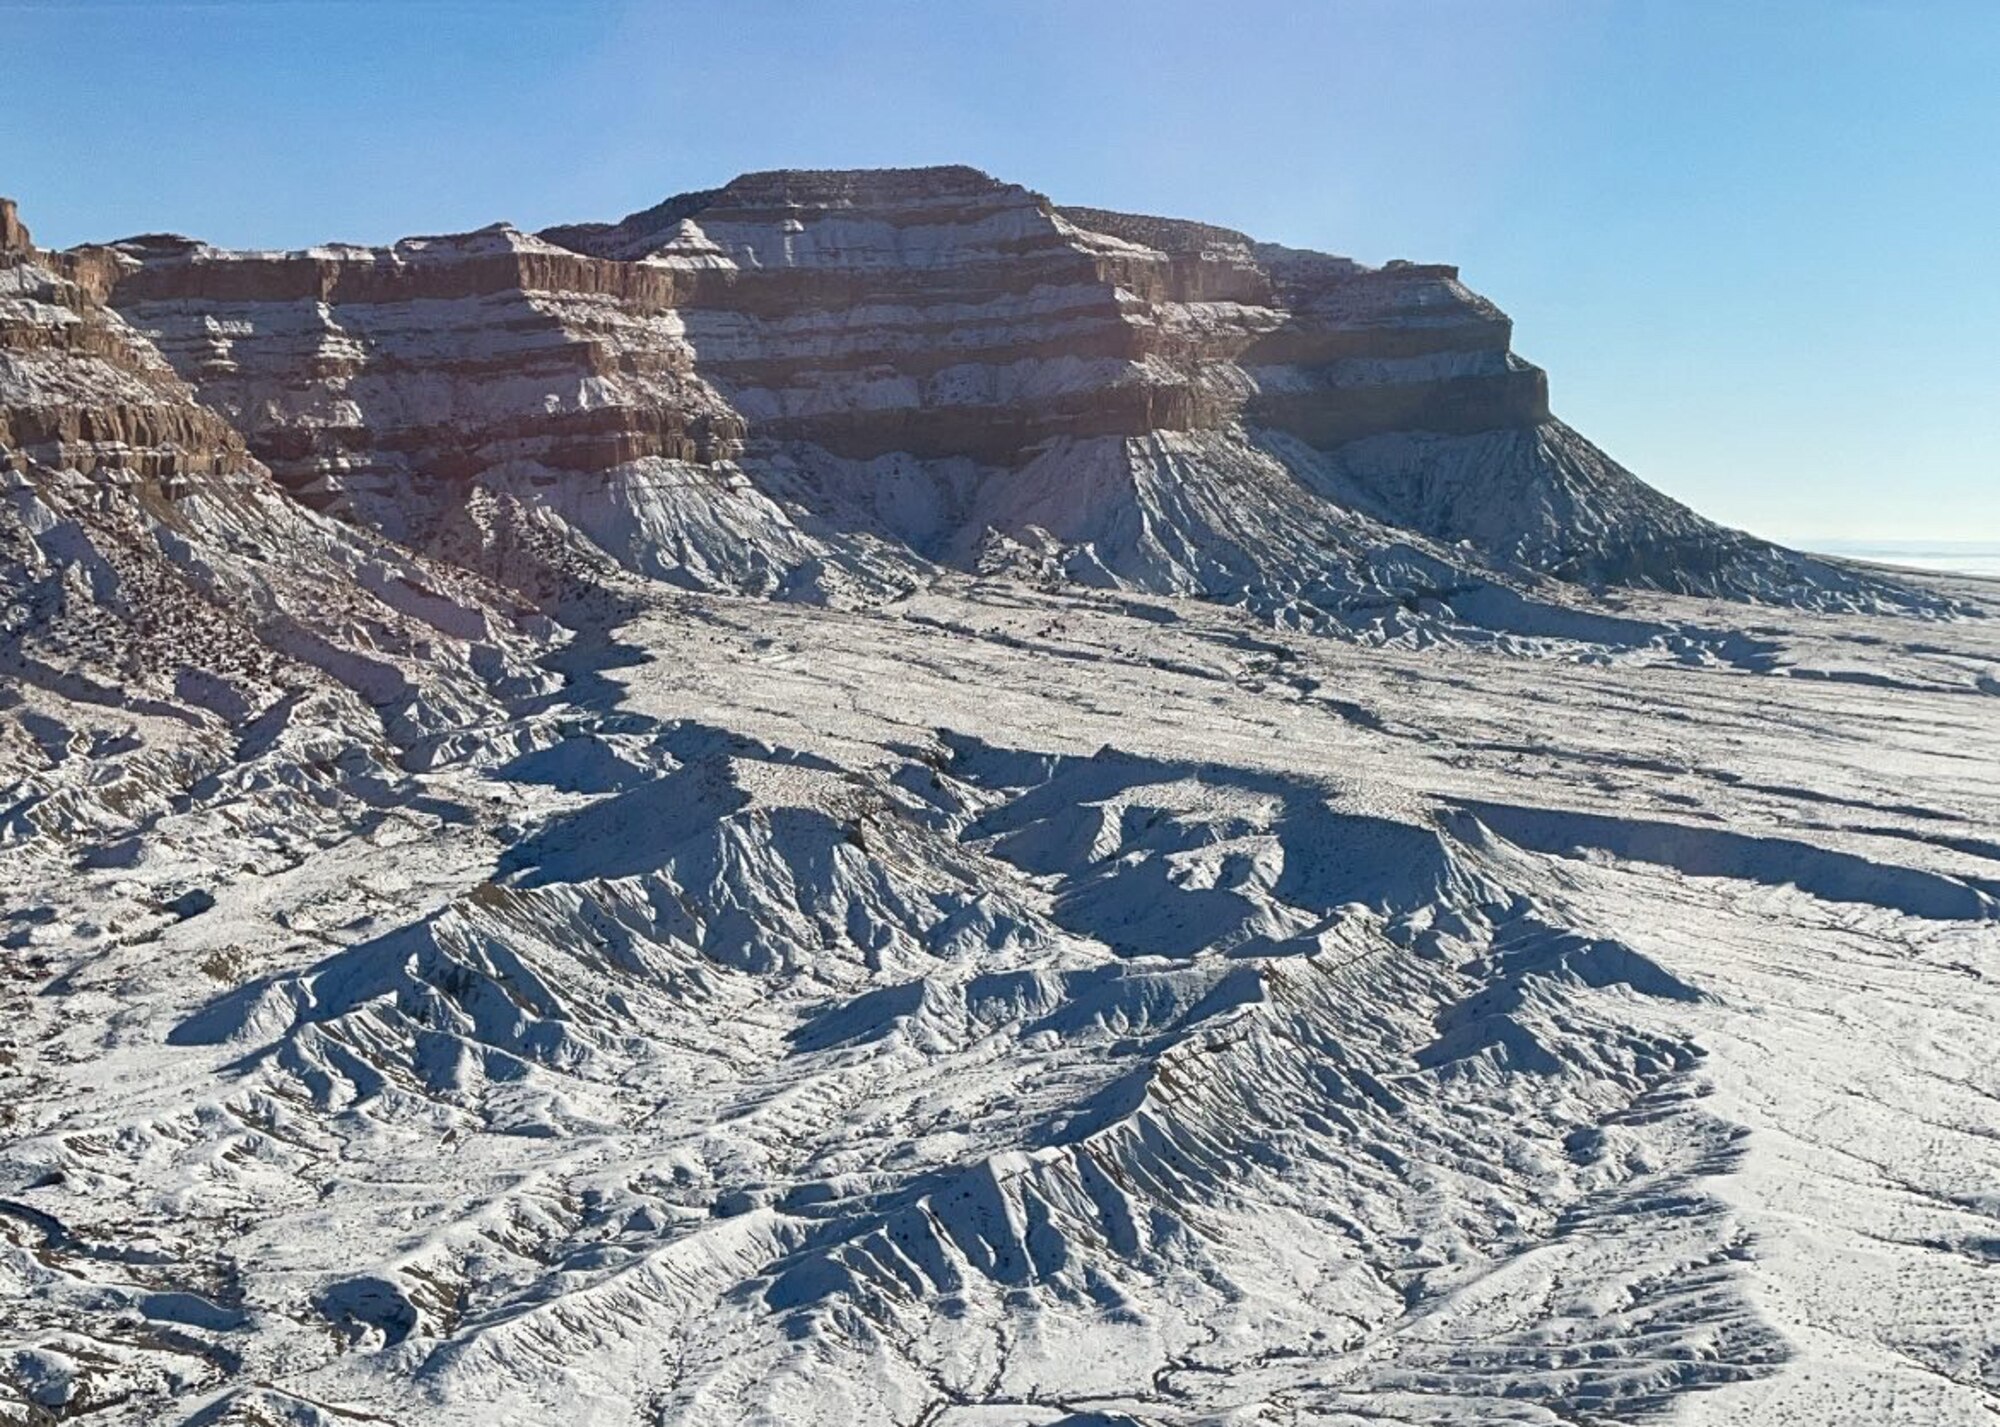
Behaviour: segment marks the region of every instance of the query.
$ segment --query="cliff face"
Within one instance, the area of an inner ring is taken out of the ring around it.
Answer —
[[[1550,415],[1545,374],[1510,351],[1511,323],[1445,265],[1382,266],[1270,245],[1213,225],[1068,207],[965,167],[755,174],[606,223],[407,240],[390,247],[239,254],[176,238],[138,238],[68,259],[102,274],[111,301],[299,498],[453,559],[556,606],[615,567],[689,586],[819,599],[904,589],[938,564],[1241,600],[1265,613],[1339,619],[1454,588],[1545,576],[1840,604],[1883,598],[1852,579],[1713,526],[1643,485]]]
[[[101,255],[40,254],[11,202],[0,202],[0,357],[6,364],[5,402],[0,407],[0,462],[18,473],[33,463],[88,472],[115,469],[134,477],[170,483],[185,477],[239,474],[253,464],[243,440],[223,417],[201,404],[158,353],[134,334],[102,300],[113,276],[113,264]]]
[[[1212,430],[1246,419],[1330,444],[1412,424],[1466,430],[1547,417],[1538,372],[1507,360],[1507,319],[1457,284],[1454,269],[1400,265],[1373,271],[1344,260],[1271,248],[1219,227],[1053,206],[1040,196],[963,168],[885,174],[779,173],[757,175],[632,216],[617,225],[550,229],[545,238],[611,259],[709,262],[684,304],[697,357],[761,433],[864,459],[895,452],[1012,464],[1047,439]]]
[[[287,496],[218,408],[204,404],[155,347],[102,300],[123,275],[124,260],[101,249],[74,255],[41,252],[8,203],[0,215],[0,673],[56,706],[134,711],[185,726],[198,745],[268,710],[317,699],[328,727],[342,727],[358,742],[413,741],[491,703],[500,688],[534,688],[545,678],[522,662],[537,618],[450,565],[423,562],[373,532],[315,515]]]

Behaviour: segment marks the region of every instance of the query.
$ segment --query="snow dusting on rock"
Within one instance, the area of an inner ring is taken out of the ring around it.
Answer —
[[[2000,631],[2000,584],[1812,559],[1717,527],[1646,486],[1554,416],[1502,313],[1441,265],[1365,266],[1197,223],[1067,207],[966,168],[757,174],[608,223],[244,254],[159,235],[50,254],[0,205],[0,1424],[898,1424],[921,1427],[1654,1423],[1988,1424],[1999,1409]]]

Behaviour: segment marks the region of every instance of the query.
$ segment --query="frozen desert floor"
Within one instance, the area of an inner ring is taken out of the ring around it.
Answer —
[[[1736,636],[1612,661],[1357,645],[1271,630],[1209,605],[964,582],[856,613],[692,595],[654,603],[603,646],[570,651],[571,692],[424,749],[406,781],[309,801],[332,751],[278,740],[228,776],[153,808],[144,780],[168,778],[176,729],[21,694],[79,752],[34,785],[79,809],[65,834],[9,842],[0,1053],[0,1422],[927,1423],[1985,1423],[2000,1410],[2000,621],[1862,619],[1635,598],[1634,607]],[[1952,583],[2000,609],[2000,584]]]

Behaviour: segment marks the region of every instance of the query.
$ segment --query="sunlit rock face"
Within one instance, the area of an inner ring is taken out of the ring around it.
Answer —
[[[354,1423],[973,1427],[1988,1422],[1997,1385],[1992,1023],[2000,1014],[2000,647],[1992,583],[1840,568],[1722,531],[1646,487],[1547,414],[1540,374],[1511,356],[1506,320],[1441,267],[1367,268],[1197,224],[1065,208],[967,170],[756,175],[607,225],[245,255],[160,236],[48,254],[0,207],[0,1427],[338,1427]]]
[[[545,602],[612,567],[690,587],[813,599],[873,598],[910,588],[931,567],[1010,568],[1071,582],[1225,598],[1282,618],[1369,626],[1380,608],[1546,577],[1853,606],[1894,596],[1716,526],[1646,487],[1549,413],[1545,375],[1510,351],[1511,323],[1445,266],[1393,262],[1377,269],[1199,223],[1066,207],[966,167],[760,174],[670,200],[617,222],[406,240],[393,246],[241,254],[156,235],[92,251],[114,303],[301,499],[459,561]]]
[[[103,301],[120,266],[110,253],[52,254],[37,249],[9,203],[0,214],[0,674],[12,690],[10,728],[42,730],[21,740],[42,780],[6,810],[12,829],[85,827],[106,811],[166,810],[186,780],[229,763],[244,726],[262,727],[251,741],[274,745],[293,721],[318,721],[316,758],[353,753],[355,762],[309,775],[330,791],[377,775],[388,745],[408,744],[554,681],[530,664],[549,622],[455,566],[424,561],[373,532],[316,515],[288,496],[218,410],[202,403],[152,344]],[[132,748],[109,729],[135,714],[173,732],[154,767],[138,756],[129,782],[79,753],[99,746]],[[43,696],[81,716],[73,725],[34,706]]]
[[[1026,452],[1056,437],[1215,430],[1246,419],[1330,446],[1387,429],[1478,430],[1547,419],[1539,373],[1507,357],[1507,319],[1456,283],[1455,269],[1397,264],[1375,271],[1346,260],[1280,249],[1207,225],[1053,206],[1040,196],[965,168],[888,173],[776,173],[749,176],[713,193],[684,196],[610,226],[555,228],[543,236],[593,253],[636,261],[711,258],[714,277],[689,304],[698,355],[761,431],[863,459],[896,451],[1018,464]]]
[[[0,440],[15,471],[30,464],[171,480],[177,477],[241,475],[253,464],[242,439],[222,417],[199,402],[152,346],[136,335],[103,301],[116,272],[115,260],[100,254],[66,255],[39,252],[12,201],[0,201],[0,342],[7,363]]]

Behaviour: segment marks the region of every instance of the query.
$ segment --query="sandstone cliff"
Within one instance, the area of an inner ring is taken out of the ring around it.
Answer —
[[[1213,225],[1069,207],[962,166],[911,170],[758,173],[605,223],[523,233],[503,224],[461,236],[288,252],[234,252],[156,235],[69,256],[101,277],[109,300],[298,498],[497,579],[546,607],[569,610],[617,569],[688,586],[808,599],[879,597],[912,587],[941,565],[1233,600],[1271,617],[1381,631],[1403,609],[1493,587],[1532,593],[1547,578],[1842,606],[1898,602],[1896,592],[1715,526],[1647,487],[1550,414],[1546,376],[1511,350],[1511,322],[1444,265],[1357,262],[1268,244]]]
[[[0,205],[0,671],[28,697],[116,724],[133,714],[185,728],[187,748],[236,742],[222,731],[277,709],[273,737],[301,701],[317,701],[322,719],[362,742],[409,742],[473,716],[502,690],[536,688],[548,679],[526,663],[538,617],[452,565],[421,561],[374,532],[312,514],[277,485],[224,415],[200,401],[154,346],[104,303],[125,262],[105,250],[60,255],[38,251],[11,204]]]

